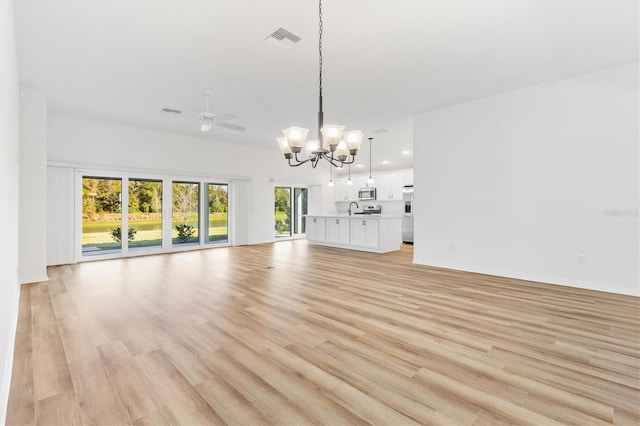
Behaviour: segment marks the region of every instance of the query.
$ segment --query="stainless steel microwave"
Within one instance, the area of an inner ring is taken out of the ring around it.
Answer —
[[[376,188],[370,187],[366,187],[368,188],[363,188],[359,189],[358,194],[358,199],[361,200],[376,200]]]

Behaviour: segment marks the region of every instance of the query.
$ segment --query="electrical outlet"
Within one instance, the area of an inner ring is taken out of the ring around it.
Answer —
[[[583,254],[578,254],[578,259],[577,259],[579,264],[584,264],[585,262],[585,255]]]

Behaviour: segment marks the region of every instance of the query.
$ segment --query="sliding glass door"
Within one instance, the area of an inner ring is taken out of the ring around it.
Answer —
[[[275,238],[283,238],[295,236],[301,236],[306,233],[305,220],[305,216],[308,211],[308,189],[297,187],[275,187],[274,191],[275,229]]]
[[[302,235],[306,233],[306,215],[308,212],[308,188],[294,188],[294,196],[293,200],[294,214],[294,220],[293,233],[296,235]]]
[[[199,247],[230,244],[231,240],[229,217],[230,184],[206,180],[147,175],[136,175],[123,172],[106,172],[78,171],[78,184],[81,190],[79,222],[78,259],[97,256],[112,257],[190,249]],[[124,213],[123,206],[128,206]]]
[[[122,180],[118,178],[100,177],[92,177],[88,176],[82,178],[82,231],[81,244],[83,256],[87,256],[121,252],[122,248]]]
[[[275,203],[275,234],[276,238],[291,237],[291,188],[287,187],[276,187],[274,191]]]
[[[199,243],[200,203],[200,185],[196,182],[172,182],[172,198],[173,202],[172,217],[172,242],[174,245]]]
[[[155,180],[135,179],[130,179],[128,183],[129,187],[128,202],[129,206],[128,217],[128,242],[129,248],[162,247],[162,181]]]
[[[207,243],[221,243],[228,242],[228,184],[216,184],[210,183],[208,186],[208,215],[206,216],[208,233],[207,238]]]

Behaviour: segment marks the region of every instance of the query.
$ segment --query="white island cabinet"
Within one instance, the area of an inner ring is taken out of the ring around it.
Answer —
[[[307,239],[310,244],[329,246],[370,252],[383,253],[398,250],[402,244],[401,231],[401,215],[352,215],[337,214],[333,215],[307,215]]]
[[[375,218],[359,218],[351,220],[351,244],[355,246],[377,248],[379,245],[379,219]]]
[[[350,240],[350,227],[349,218],[343,217],[328,217],[325,218],[326,238],[326,242],[328,243],[349,244]]]
[[[315,217],[307,216],[306,223],[306,235],[308,239],[315,241],[325,241],[325,222],[324,218]]]

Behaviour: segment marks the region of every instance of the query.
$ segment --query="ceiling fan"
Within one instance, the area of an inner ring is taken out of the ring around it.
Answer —
[[[212,94],[212,90],[205,90],[203,95],[204,95],[206,105],[206,109],[204,112],[198,113],[184,109],[183,111],[197,118],[201,121],[201,125],[200,129],[204,132],[208,131],[215,125],[225,128],[238,131],[243,131],[247,128],[227,122],[238,118],[237,114],[232,114],[228,113],[224,114],[215,114],[210,111],[210,98]]]

